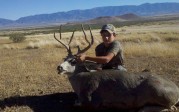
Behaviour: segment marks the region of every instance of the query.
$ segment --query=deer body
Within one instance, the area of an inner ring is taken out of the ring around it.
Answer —
[[[77,62],[76,55],[72,55],[69,45],[64,44],[62,41],[57,39],[54,34],[55,39],[65,46],[68,52],[68,56],[65,58],[64,62],[59,65],[57,69],[59,73],[64,73],[68,74],[69,80],[76,94],[77,94],[82,105],[91,105],[97,108],[100,107],[110,108],[127,109],[136,109],[141,108],[147,105],[151,105],[159,107],[157,111],[158,112],[163,112],[163,109],[177,110],[175,106],[179,101],[179,89],[176,84],[169,80],[161,77],[153,73],[148,72],[130,73],[125,71],[115,70],[103,70],[94,72],[90,72],[88,65],[92,66],[96,66],[96,64],[87,62]],[[82,52],[82,53],[86,51],[90,48],[93,43],[93,37],[91,33],[91,44],[88,40],[89,45],[81,51],[78,46],[79,51],[77,54]],[[146,110],[141,110],[141,112],[157,112],[149,108],[146,108]],[[74,31],[72,35],[69,44],[73,37]],[[82,27],[84,34],[85,34],[83,27]],[[61,38],[61,32],[60,35]],[[85,38],[86,40],[86,34]],[[91,32],[91,28],[90,31]]]
[[[82,104],[86,104],[90,103],[96,107],[100,106],[105,107],[113,107],[121,109],[126,109],[137,108],[142,107],[149,104],[152,105],[159,105],[164,107],[169,108],[176,104],[178,102],[179,98],[179,90],[177,86],[172,82],[168,80],[162,78],[154,74],[147,72],[135,73],[130,73],[117,70],[102,70],[104,71],[90,72],[81,72],[73,75],[69,77],[69,79],[74,90],[77,94]]]

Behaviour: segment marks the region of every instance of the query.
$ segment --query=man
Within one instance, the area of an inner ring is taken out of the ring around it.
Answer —
[[[127,71],[126,70],[123,66],[123,54],[121,46],[119,42],[120,41],[115,40],[116,36],[116,32],[115,27],[111,24],[107,24],[102,26],[100,33],[102,37],[103,42],[97,46],[95,50],[96,54],[96,56],[94,57],[88,56],[84,54],[80,54],[78,58],[78,60],[82,62],[86,60],[88,60],[96,62],[102,65],[101,68],[104,69],[118,69],[123,71]]]

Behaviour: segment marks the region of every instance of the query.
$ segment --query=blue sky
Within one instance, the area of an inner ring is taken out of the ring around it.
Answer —
[[[45,14],[66,11],[74,10],[79,9],[88,9],[96,7],[107,6],[113,6],[132,5],[139,5],[145,3],[156,3],[171,2],[175,2],[179,3],[179,0],[0,0],[0,18],[15,20],[21,17],[39,14]]]

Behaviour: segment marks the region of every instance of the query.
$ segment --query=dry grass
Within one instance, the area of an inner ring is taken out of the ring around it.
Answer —
[[[152,29],[151,26],[149,31],[139,31],[141,30],[139,29],[134,31],[129,28],[124,31],[120,29],[118,29],[119,35],[117,36],[117,40],[119,40],[123,46],[125,50],[124,50],[126,55],[141,56],[146,55],[150,55],[155,54],[155,56],[178,56],[178,52],[177,48],[178,48],[177,44],[175,44],[179,42],[179,32],[177,31],[170,31],[166,32],[156,31],[150,31]],[[53,34],[42,34],[40,35],[31,35],[27,36],[26,35],[27,39],[25,42],[21,43],[13,43],[7,38],[2,38],[1,40],[2,46],[0,46],[0,49],[30,49],[49,48],[54,48],[58,47],[59,48],[63,48],[63,46],[56,41],[53,37]],[[75,37],[71,44],[70,43],[71,47],[75,47],[79,45],[81,46],[85,46],[87,44],[83,36],[83,32],[75,32]],[[94,30],[96,31],[93,31],[95,39],[95,46],[101,42],[101,37],[98,30]],[[68,43],[71,36],[71,33],[64,33],[62,34],[64,43]],[[57,38],[60,35],[56,34]],[[87,34],[89,38],[89,31]],[[143,29],[143,28],[144,27],[140,28]]]
[[[124,46],[124,51],[126,55],[133,56],[144,56],[159,57],[168,57],[172,56],[173,57],[177,57],[179,56],[179,52],[178,49],[173,46],[170,46],[164,43],[145,43],[139,44],[133,43],[129,43]]]
[[[21,50],[17,49],[6,51],[8,50],[1,50],[0,54],[2,58],[0,60],[0,69],[1,73],[0,88],[0,99],[9,98],[7,97],[16,96],[31,96],[42,95],[61,92],[68,92],[72,91],[71,87],[66,77],[67,76],[59,76],[56,71],[56,68],[59,62],[60,59],[61,61],[63,56],[64,58],[66,54],[61,54],[59,55],[60,52],[65,52],[64,49],[55,48],[53,49],[37,49],[27,50],[25,49]]]
[[[41,34],[39,35],[31,35],[27,36],[27,40],[22,43],[13,43],[6,37],[0,37],[0,72],[1,79],[0,82],[0,99],[9,98],[15,96],[28,99],[29,97],[24,96],[44,96],[46,95],[73,91],[70,85],[66,76],[61,76],[57,74],[56,69],[59,62],[61,62],[66,55],[66,50],[53,38],[53,34]],[[172,30],[174,29],[178,29],[178,26],[174,25],[168,25],[168,27],[160,25],[156,26],[133,26],[129,27],[119,28],[117,30],[119,34],[117,38],[123,46],[126,59],[126,65],[129,71],[135,72],[147,68],[147,67],[158,73],[169,75],[174,81],[178,82],[179,80],[178,73],[179,75],[179,43],[179,30]],[[6,105],[2,111],[7,112],[13,111],[18,112],[30,112],[35,111],[35,107],[30,109],[27,104],[25,105],[20,105],[18,102],[13,105]],[[74,40],[76,40],[72,44],[73,47],[80,45],[84,47],[86,43],[83,38],[83,32],[76,32]],[[98,30],[94,30],[95,44],[87,53],[89,55],[94,55],[94,49],[97,44],[101,42],[101,38]],[[71,33],[63,33],[63,40],[67,43]],[[38,109],[45,111],[48,111],[39,107]],[[40,104],[44,101],[39,99]],[[15,99],[19,102],[21,100]],[[161,29],[165,29],[162,32]],[[76,49],[73,49],[75,53]],[[38,104],[34,106],[41,105]],[[88,34],[89,37],[89,31]]]

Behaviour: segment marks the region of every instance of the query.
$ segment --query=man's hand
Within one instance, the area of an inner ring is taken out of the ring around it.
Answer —
[[[78,54],[77,57],[77,61],[80,62],[84,62],[86,59],[86,54]]]

